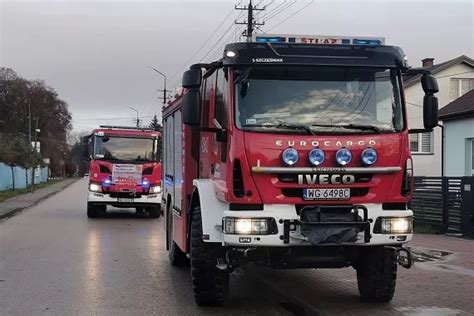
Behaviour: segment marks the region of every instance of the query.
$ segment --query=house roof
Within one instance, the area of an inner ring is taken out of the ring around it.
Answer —
[[[455,100],[445,106],[439,110],[439,119],[444,121],[474,116],[474,90],[471,90]]]
[[[469,57],[465,55],[462,55],[458,57],[447,61],[442,63],[436,64],[432,66],[428,67],[424,67],[412,68],[415,69],[423,69],[428,70],[434,75],[452,66],[462,63],[466,63],[473,67],[474,67],[474,60]],[[404,87],[406,88],[415,84],[421,79],[422,74],[403,74]]]

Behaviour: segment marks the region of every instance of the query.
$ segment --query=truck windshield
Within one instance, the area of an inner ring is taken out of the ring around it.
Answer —
[[[128,161],[156,161],[156,140],[153,139],[143,138],[100,136],[96,136],[94,142],[94,158],[97,159],[109,160]]]
[[[398,72],[393,69],[346,67],[275,66],[267,66],[236,70],[235,82],[236,96],[236,127],[246,130],[267,131],[281,131],[293,133],[306,133],[314,131],[314,133],[350,133],[359,132],[370,133],[397,132],[403,130],[403,113],[401,104]]]

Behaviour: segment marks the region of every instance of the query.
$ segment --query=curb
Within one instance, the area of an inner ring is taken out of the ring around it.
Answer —
[[[75,183],[81,179],[77,179],[77,180],[71,182],[60,189],[54,192],[52,192],[46,195],[41,197],[28,206],[16,208],[8,211],[4,213],[0,214],[0,220],[2,221],[12,217],[27,209],[32,207],[35,206],[41,202],[54,195],[62,191],[71,185]]]

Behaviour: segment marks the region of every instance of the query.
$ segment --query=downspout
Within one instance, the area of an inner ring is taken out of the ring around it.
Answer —
[[[441,128],[441,135],[442,139],[441,146],[441,177],[444,177],[444,151],[445,147],[444,145],[445,141],[444,126],[440,124],[436,125]]]

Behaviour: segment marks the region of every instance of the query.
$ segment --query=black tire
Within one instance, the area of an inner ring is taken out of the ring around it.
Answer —
[[[88,203],[87,206],[87,214],[88,218],[94,218],[98,217],[99,213],[99,207],[94,205],[90,203]]]
[[[184,266],[189,264],[189,261],[185,254],[178,246],[173,240],[172,213],[170,209],[167,212],[167,239],[168,255],[170,262],[172,266]]]
[[[191,270],[194,295],[196,304],[200,306],[221,305],[223,302],[228,292],[229,282],[229,274],[227,270],[219,270],[216,266],[220,245],[204,243],[202,237],[202,224],[200,207],[198,206],[193,209],[191,228],[190,253]]]
[[[143,213],[144,212],[144,208],[142,207],[137,207],[135,209],[137,214],[138,213]]]
[[[160,205],[156,206],[153,206],[149,208],[148,207],[149,217],[152,218],[159,218],[161,214],[161,209]]]
[[[395,249],[380,247],[371,247],[363,250],[360,260],[357,267],[357,271],[358,287],[360,295],[362,301],[369,302],[388,302],[392,300],[395,291],[397,274],[397,255]]]

